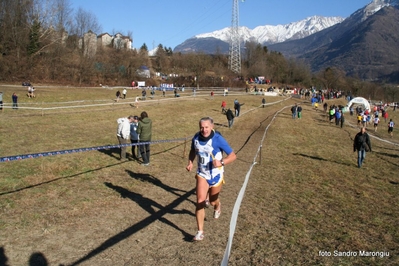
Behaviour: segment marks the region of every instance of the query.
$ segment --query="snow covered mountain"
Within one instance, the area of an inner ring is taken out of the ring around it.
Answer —
[[[247,41],[255,41],[265,45],[303,38],[310,35],[332,26],[343,21],[345,19],[341,17],[330,17],[312,16],[297,22],[293,22],[285,25],[279,25],[273,26],[271,25],[259,26],[251,30],[247,27],[243,26],[239,27],[240,38],[243,43]],[[200,51],[212,53],[215,52],[215,46],[219,47],[222,53],[228,52],[228,45],[230,38],[230,28],[226,26],[226,28],[212,32],[197,35],[187,40],[175,48],[173,52],[191,52]],[[209,43],[213,43],[210,46]]]
[[[388,6],[399,6],[399,0],[374,0],[369,3],[369,4],[353,13],[350,17],[356,19],[360,22],[362,22],[377,12],[381,9]]]
[[[242,42],[251,41],[255,41],[264,45],[268,45],[301,39],[341,23],[346,19],[339,17],[330,17],[312,16],[300,21],[294,22],[284,25],[279,25],[273,26],[271,25],[259,26],[253,29],[250,29],[244,26],[239,27]],[[185,41],[181,44],[175,47],[174,52],[181,52],[185,53],[192,52],[196,52],[215,53],[216,50],[222,53],[227,53],[230,36],[230,27],[208,33],[199,34]],[[350,17],[354,21],[361,22],[365,20],[381,9],[388,6],[399,6],[399,0],[372,0],[369,4],[353,13]]]
[[[299,58],[310,66],[312,71],[316,72],[329,67],[335,67],[344,71],[347,75],[357,77],[366,80],[385,80],[385,82],[399,82],[399,56],[398,52],[399,46],[399,0],[375,0],[355,12],[342,22],[331,27],[325,29],[305,38],[268,45],[268,50],[277,51],[288,57]]]
[[[273,25],[258,26],[252,30],[243,26],[238,28],[241,36],[241,41],[245,42],[253,40],[263,44],[268,44],[281,42],[292,39],[299,39],[305,37],[341,22],[345,19],[344,18],[338,17],[330,17],[312,16],[297,22],[293,22],[285,25],[281,25],[271,26]],[[229,42],[230,38],[230,28],[225,28],[220,30],[209,33],[200,34],[193,37],[196,38],[214,38],[219,39],[225,42]]]

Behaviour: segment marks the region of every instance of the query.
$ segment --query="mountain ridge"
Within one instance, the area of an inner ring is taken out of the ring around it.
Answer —
[[[302,20],[282,25],[278,25],[274,26],[270,25],[260,26],[256,27],[252,30],[244,26],[239,27],[240,38],[241,43],[245,43],[247,41],[256,41],[265,45],[282,42],[288,40],[299,39],[305,37],[336,24],[341,22],[345,19],[341,17],[330,17],[312,16]],[[206,44],[207,40],[218,44],[219,48],[224,48],[219,52],[224,53],[228,53],[228,49],[230,36],[230,28],[227,27],[213,32],[195,35],[194,37],[188,39],[181,44],[175,47],[174,52],[181,52],[185,53],[192,52],[197,52],[214,53],[216,49],[210,44]],[[218,42],[217,39],[225,43],[225,44]]]
[[[377,80],[385,82],[399,82],[399,57],[398,53],[399,47],[399,0],[374,0],[365,6],[357,10],[344,20],[331,23],[331,26],[318,28],[314,25],[315,33],[301,35],[299,28],[305,28],[302,22],[308,20],[310,25],[321,17],[314,16],[298,22],[288,24],[284,27],[291,27],[285,37],[278,39],[279,35],[272,38],[273,32],[267,26],[259,26],[252,30],[258,37],[251,39],[250,30],[246,28],[247,33],[241,37],[242,44],[247,40],[254,40],[263,45],[267,45],[269,51],[277,51],[288,57],[301,59],[310,66],[311,70],[316,72],[328,67],[336,67],[345,71],[347,75],[358,77],[365,80]],[[212,54],[216,52],[224,54],[228,53],[229,44],[225,27],[224,31],[218,31],[211,33],[197,35],[187,40],[175,48],[174,52],[200,52]],[[269,38],[261,37],[262,31],[272,32]],[[296,29],[297,33],[292,34]]]

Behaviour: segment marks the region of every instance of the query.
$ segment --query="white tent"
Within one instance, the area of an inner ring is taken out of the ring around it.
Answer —
[[[351,106],[356,105],[361,105],[363,108],[363,110],[369,110],[370,112],[370,105],[368,101],[365,98],[361,97],[355,97],[350,101],[344,109],[346,112],[350,109]]]

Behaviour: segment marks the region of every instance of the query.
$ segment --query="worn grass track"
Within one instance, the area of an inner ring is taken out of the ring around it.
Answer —
[[[26,265],[32,254],[40,252],[50,264],[111,265],[220,265],[226,244],[231,212],[246,173],[253,161],[265,129],[276,111],[299,100],[291,100],[257,109],[261,102],[261,96],[240,94],[212,99],[200,93],[200,97],[149,101],[140,105],[138,109],[132,108],[128,102],[124,104],[47,112],[43,115],[25,110],[5,110],[0,116],[1,127],[0,156],[111,144],[115,144],[116,118],[147,111],[154,124],[154,140],[182,138],[192,136],[197,130],[197,120],[203,116],[213,116],[221,132],[228,140],[238,155],[238,160],[226,168],[226,181],[221,194],[223,213],[218,222],[208,217],[205,227],[206,239],[199,244],[189,241],[195,232],[193,174],[184,171],[189,145],[182,142],[175,142],[153,145],[151,167],[146,168],[133,161],[121,163],[118,159],[118,150],[104,150],[4,163],[0,164],[0,246],[9,265]],[[310,104],[303,103],[304,111],[302,120],[292,121],[288,108],[279,114],[269,130],[251,177],[241,208],[229,265],[398,265],[399,236],[398,231],[398,147],[372,139],[373,153],[368,154],[363,169],[356,168],[356,156],[352,149],[352,141],[358,129],[347,126],[342,129],[328,123],[322,113],[312,110]],[[46,90],[48,102],[53,102],[60,93],[67,93],[69,100],[94,99],[112,102],[108,91],[87,89],[80,91],[76,89],[54,88]],[[220,112],[220,103],[224,98],[232,108],[234,97],[245,103],[232,129],[225,127],[227,120]],[[319,257],[319,251],[335,252],[364,250],[389,252],[390,257]],[[384,130],[378,131],[378,136],[390,140]],[[390,117],[399,120],[397,114],[390,112]],[[281,98],[267,98],[268,103]],[[213,210],[207,210],[207,216],[211,217]],[[354,123],[353,119],[348,116],[346,121]],[[399,143],[397,135],[391,140]]]

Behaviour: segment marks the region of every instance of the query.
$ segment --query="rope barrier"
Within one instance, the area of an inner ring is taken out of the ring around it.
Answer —
[[[17,161],[25,159],[45,157],[49,156],[58,155],[69,154],[88,151],[101,150],[107,149],[124,147],[133,146],[138,146],[148,144],[164,143],[171,142],[176,142],[185,141],[189,138],[178,138],[180,139],[162,140],[148,142],[130,143],[118,145],[113,145],[101,146],[82,148],[63,150],[46,152],[21,155],[2,157],[0,157],[0,163],[3,162]]]

